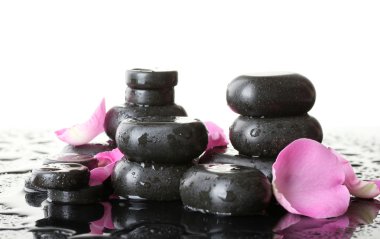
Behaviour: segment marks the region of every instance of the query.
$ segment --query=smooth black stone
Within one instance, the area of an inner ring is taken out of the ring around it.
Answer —
[[[57,230],[59,229],[72,230],[79,234],[86,233],[90,232],[89,222],[73,221],[61,219],[51,218],[45,218],[36,221],[36,227],[40,227],[37,229],[44,229]],[[52,236],[56,236],[55,235],[53,231],[52,234],[46,233],[42,233],[42,235],[38,233],[37,235],[41,235],[41,237],[37,237],[38,238],[45,239],[47,238],[56,239]],[[57,239],[62,239],[68,237],[57,237]],[[46,237],[42,237],[42,236],[46,235]],[[58,231],[58,235],[60,235]],[[53,237],[48,237],[51,236]]]
[[[32,193],[26,193],[25,196],[25,200],[28,205],[34,207],[40,207],[43,201],[45,201],[47,197],[47,193],[45,192],[36,192]]]
[[[228,147],[223,148],[214,148],[207,151],[200,157],[198,162],[201,164],[222,163],[225,164],[235,164],[241,166],[250,167],[255,168],[262,172],[271,182],[272,178],[272,166],[276,158],[251,157],[240,155],[239,152],[232,148]]]
[[[46,219],[47,218],[58,220],[74,221],[79,222],[90,222],[95,221],[99,219],[103,216],[104,210],[103,205],[99,203],[95,204],[77,205],[46,202],[43,208]]]
[[[43,162],[44,164],[65,163],[73,163],[80,164],[87,167],[90,171],[91,170],[97,167],[98,167],[98,160],[92,156],[90,155],[71,153],[64,153],[62,154],[52,155],[45,158]]]
[[[75,234],[77,232],[76,231],[68,229],[58,228],[50,227],[52,228],[33,228],[28,230],[33,233],[34,239],[67,239],[67,237],[68,237]]]
[[[208,135],[207,130],[203,123],[197,120],[186,117],[148,117],[150,118],[128,119],[120,123],[116,135],[116,142],[120,151],[124,153],[127,158],[131,161],[138,162],[144,162],[167,163],[178,164],[189,163],[200,155],[206,149],[208,141]]]
[[[191,168],[184,174],[180,184],[180,194],[183,204],[189,209],[207,213],[223,215],[248,215],[258,213],[262,213],[269,203],[272,195],[271,185],[266,176],[256,169],[247,167],[230,164],[206,164],[202,165],[197,165]]]
[[[299,74],[291,73],[278,73],[280,74],[252,75],[243,75],[236,78],[228,85],[227,92],[227,103],[233,111],[241,115],[259,117],[261,116],[272,117],[298,115],[307,113],[314,105],[316,97],[315,89],[312,83],[305,77]]]
[[[114,194],[125,198],[153,200],[160,201],[166,201],[177,200],[180,198],[179,193],[179,187],[180,179],[183,174],[191,165],[168,165],[152,163],[141,163],[133,162],[123,159],[116,164],[111,178],[114,189]]]
[[[99,153],[102,152],[106,151],[110,151],[114,149],[116,147],[113,142],[109,142],[108,144],[103,144],[97,143],[91,144],[93,143],[81,145],[80,146],[66,145],[61,151],[61,153],[65,154],[67,153],[82,154],[94,156]]]
[[[140,239],[150,238],[161,239],[169,239],[182,238],[185,233],[184,229],[179,225],[159,223],[147,223],[132,229],[128,229],[116,232],[111,234],[111,236],[117,238]]]
[[[79,204],[89,204],[96,203],[101,201],[106,198],[105,197],[104,186],[102,185],[99,185],[95,186],[89,186],[78,190],[72,191],[66,191],[51,189],[49,189],[47,193],[48,195],[48,201],[56,203]]]
[[[116,106],[110,109],[106,114],[104,126],[106,134],[112,139],[115,139],[116,132],[117,128],[122,121],[129,118],[134,118],[154,116],[187,116],[187,114],[183,107],[175,104],[171,105],[163,106],[149,106],[149,107],[127,104],[123,106]]]
[[[155,89],[172,88],[177,85],[178,81],[178,75],[177,71],[155,71],[147,69],[134,69],[126,71],[126,83],[128,87],[135,89]]]
[[[251,156],[276,157],[280,151],[293,141],[300,138],[309,138],[321,142],[323,138],[323,134],[322,129],[318,121],[314,118],[308,115],[301,116],[272,118],[256,118],[241,116],[236,119],[230,129],[229,135],[231,143],[234,148],[238,150],[240,154]]]
[[[170,105],[174,104],[174,100],[175,96],[174,92],[174,88],[165,89],[159,90],[153,90],[133,89],[127,88],[125,92],[125,102],[132,104],[142,105],[153,106],[159,106]]]
[[[148,201],[135,201],[117,200],[112,203],[112,218],[114,226],[118,229],[131,228],[139,224],[144,223],[164,223],[175,224],[179,222],[181,218],[183,211],[183,204],[179,201],[164,202]]]
[[[36,186],[40,188],[52,189],[67,190],[73,190],[85,187],[88,185],[89,179],[90,174],[88,168],[80,164],[70,163],[56,163],[54,164],[50,164],[44,165],[40,168],[33,169],[31,177],[31,183]]]
[[[46,188],[42,188],[35,185],[31,182],[31,177],[33,176],[29,175],[25,180],[24,189],[25,192],[30,193],[35,193],[42,192],[46,193],[47,189]]]

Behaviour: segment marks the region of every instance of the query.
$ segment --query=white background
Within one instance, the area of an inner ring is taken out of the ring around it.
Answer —
[[[345,127],[355,128],[380,126],[379,104],[380,100],[379,80],[380,44],[380,9],[375,1],[215,1],[94,1],[35,1],[0,1],[0,128],[61,128],[86,120],[104,96],[108,107],[124,102],[125,70],[137,67],[144,68],[155,67],[178,69],[180,78],[176,91],[176,102],[185,107],[190,116],[204,120],[212,120],[227,128],[236,116],[226,105],[225,93],[228,83],[239,75],[252,72],[271,71],[293,71],[303,74],[313,82],[317,91],[317,101],[310,114],[318,118],[324,128]]]

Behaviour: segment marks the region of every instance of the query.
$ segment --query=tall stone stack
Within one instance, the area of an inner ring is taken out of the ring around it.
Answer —
[[[241,115],[231,124],[229,136],[233,146],[240,154],[248,156],[256,156],[272,158],[277,156],[280,151],[290,143],[299,138],[308,138],[321,142],[323,137],[322,129],[318,121],[313,117],[308,115],[308,111],[313,107],[316,97],[315,89],[312,83],[305,77],[299,74],[293,73],[270,73],[268,74],[261,74],[243,75],[236,78],[228,85],[227,94],[227,102],[231,109]]]
[[[106,133],[111,139],[115,140],[115,136],[117,128],[123,119],[153,116],[187,116],[186,112],[183,107],[176,105],[174,101],[175,97],[174,87],[178,84],[178,75],[177,71],[156,71],[145,69],[133,69],[126,72],[126,83],[127,87],[125,93],[125,103],[121,106],[116,106],[112,108],[107,112],[104,126]]]

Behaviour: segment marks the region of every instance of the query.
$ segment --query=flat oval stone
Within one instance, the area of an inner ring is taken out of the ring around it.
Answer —
[[[62,154],[70,154],[68,153],[75,154],[82,154],[94,156],[98,153],[106,151],[110,151],[114,149],[116,147],[114,144],[114,142],[110,141],[110,142],[106,144],[96,143],[91,143],[77,146],[71,145],[66,145],[61,151]]]
[[[142,106],[136,105],[126,104],[122,106],[117,106],[110,109],[106,114],[104,126],[106,134],[112,139],[114,140],[115,138],[117,128],[122,121],[129,118],[134,118],[154,116],[187,116],[186,111],[180,106],[175,104],[171,105],[161,106]]]
[[[135,89],[127,88],[125,92],[125,102],[132,104],[142,105],[155,106],[171,105],[174,104],[174,88],[170,88],[158,90],[151,90]]]
[[[208,141],[208,135],[207,130],[203,123],[198,120],[186,117],[146,117],[148,118],[128,119],[121,122],[117,130],[116,137],[116,142],[120,151],[124,153],[127,158],[131,161],[138,162],[144,162],[167,163],[178,164],[189,163],[200,155],[206,149]]]
[[[81,222],[89,222],[94,221],[99,219],[103,216],[104,210],[103,205],[99,203],[82,205],[63,204],[57,203],[45,202],[43,209],[46,218],[58,220],[72,221]]]
[[[323,134],[322,129],[318,121],[314,118],[308,115],[301,116],[286,117],[270,118],[255,118],[244,116],[238,117],[230,128],[230,132],[229,134],[232,146],[241,154],[249,156],[276,157],[280,151],[293,141],[300,138],[309,138],[321,142],[323,138]]]
[[[135,89],[155,89],[172,88],[177,85],[178,81],[178,71],[155,71],[147,69],[133,69],[126,72],[126,83],[128,87]]]
[[[272,181],[272,166],[275,160],[274,156],[270,158],[258,157],[251,157],[240,155],[238,151],[231,147],[227,147],[223,148],[214,148],[207,151],[199,158],[199,164],[210,164],[214,163],[231,164],[235,164],[241,166],[250,167],[255,168],[262,172],[267,178],[268,176],[269,181]]]
[[[86,187],[76,190],[70,191],[66,191],[53,189],[49,189],[47,194],[48,196],[48,201],[51,202],[57,203],[76,204],[90,204],[100,202],[104,199],[106,198],[104,187],[103,185],[99,185],[95,186],[90,186]]]
[[[111,178],[114,189],[114,194],[124,198],[137,199],[142,199],[162,201],[179,200],[179,185],[180,179],[183,174],[191,165],[169,165],[150,163],[140,163],[128,161],[129,160],[122,159],[116,164]]]
[[[305,114],[313,107],[316,97],[315,89],[312,83],[305,77],[299,74],[293,73],[270,73],[268,74],[263,74],[243,75],[236,78],[228,85],[227,92],[227,103],[233,111],[241,115],[259,117],[263,116],[268,117],[289,116]]]
[[[258,170],[254,168],[245,167],[232,164],[205,164],[203,165],[197,165],[191,168],[182,177],[180,187],[180,194],[183,204],[189,209],[206,213],[222,215],[245,215],[249,214],[262,213],[269,203],[272,196],[271,185],[267,177]]]
[[[73,190],[81,188],[88,186],[89,178],[90,174],[88,168],[80,164],[72,163],[57,163],[51,164],[44,165],[40,168],[33,169],[32,171],[31,180],[30,178],[32,184],[40,188],[52,189],[67,190]]]
[[[87,167],[90,171],[91,170],[97,167],[98,167],[98,160],[92,156],[90,155],[81,154],[69,153],[65,153],[63,154],[58,154],[49,156],[45,158],[43,162],[44,164],[65,163],[73,163],[80,164]]]
[[[41,188],[33,184],[31,180],[32,176],[30,175],[26,177],[24,185],[24,191],[27,193],[37,193],[41,192],[42,193],[46,193],[47,189],[45,188]]]

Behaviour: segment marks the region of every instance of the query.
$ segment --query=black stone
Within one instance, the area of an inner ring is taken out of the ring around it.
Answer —
[[[29,193],[33,193],[46,192],[47,190],[46,188],[42,188],[35,185],[31,182],[31,175],[30,175],[25,179],[24,190],[25,192]]]
[[[205,164],[195,166],[191,168],[184,174],[180,184],[180,194],[183,204],[189,209],[208,213],[224,215],[246,215],[258,213],[262,213],[269,203],[272,195],[271,185],[268,179],[259,170],[252,168],[230,164]]]
[[[308,115],[303,115],[303,116],[268,118],[254,118],[243,116],[238,117],[230,128],[230,134],[229,132],[231,143],[234,148],[238,150],[240,154],[251,156],[276,157],[281,150],[294,140],[301,138],[309,138],[321,142],[323,138],[323,134],[322,129],[318,121],[314,118]]]
[[[183,174],[191,165],[168,165],[152,163],[137,163],[122,159],[115,166],[112,176],[112,181],[115,195],[117,195],[125,198],[140,199],[163,201],[178,200],[179,198],[179,185],[180,179]]]
[[[48,218],[56,220],[74,221],[79,222],[90,222],[95,221],[99,219],[103,216],[104,210],[103,205],[99,203],[95,204],[77,205],[46,202],[43,208],[45,216],[45,218]]]
[[[72,191],[66,191],[51,189],[49,189],[47,193],[48,195],[48,201],[56,203],[79,204],[90,204],[100,202],[105,199],[106,195],[105,194],[104,186],[102,185],[98,185],[96,186],[90,186],[76,190]]]
[[[97,167],[98,167],[98,160],[92,156],[90,155],[71,153],[65,153],[61,154],[58,154],[49,156],[45,158],[43,162],[44,164],[65,163],[73,163],[80,164],[87,167],[90,171],[91,170]]]
[[[235,164],[241,166],[250,167],[255,168],[261,171],[264,175],[268,177],[269,181],[273,180],[272,179],[272,166],[276,158],[251,157],[240,155],[238,151],[230,147],[218,148],[219,147],[208,150],[200,158],[198,162],[201,164],[222,163],[223,164]]]
[[[44,165],[40,168],[33,169],[31,177],[31,183],[36,186],[40,188],[52,189],[67,190],[73,190],[85,187],[88,185],[89,179],[90,174],[88,168],[80,164],[70,163],[58,163],[52,164]]]
[[[127,88],[125,92],[125,102],[132,104],[142,105],[155,106],[159,106],[170,105],[174,104],[174,88],[165,89],[159,90],[151,90],[133,89]]]
[[[227,92],[227,103],[233,111],[241,115],[258,117],[262,116],[269,117],[288,116],[304,114],[308,112],[313,106],[315,102],[316,94],[313,84],[305,77],[299,74],[291,73],[278,73],[280,74],[252,75],[243,75],[236,78],[228,85]]]
[[[150,118],[128,119],[120,123],[116,135],[116,142],[120,151],[122,151],[130,161],[141,162],[170,163],[177,164],[188,163],[197,157],[207,148],[208,138],[207,130],[203,123],[197,120],[186,117],[148,117]]]
[[[112,139],[115,139],[116,130],[120,123],[122,121],[129,118],[134,118],[154,116],[187,116],[186,111],[180,106],[175,104],[171,105],[161,106],[143,106],[128,104],[121,106],[116,106],[110,109],[106,114],[104,126],[106,134]]]
[[[47,198],[47,193],[45,192],[36,192],[32,193],[26,193],[25,196],[25,200],[28,205],[34,207],[41,207],[42,202],[46,200]]]
[[[151,238],[158,239],[167,239],[184,238],[182,237],[185,233],[184,228],[178,225],[159,223],[145,223],[147,224],[140,225],[135,228],[115,232],[110,235],[114,238],[118,238],[139,239]]]
[[[145,223],[162,223],[175,224],[179,222],[181,218],[183,211],[183,204],[179,201],[161,202],[163,201],[134,201],[118,200],[112,202],[112,219],[114,226],[118,229],[131,228],[138,224]]]
[[[52,227],[47,227],[49,228],[33,228],[28,230],[33,233],[34,239],[66,239],[70,236],[75,234],[77,232],[76,231],[68,229]],[[45,223],[39,223],[39,225],[43,224]]]
[[[67,145],[61,150],[61,153],[66,154],[66,153],[83,154],[94,156],[98,153],[106,151],[110,151],[116,147],[113,142],[109,142],[108,144],[103,144],[97,143],[91,144],[93,143],[88,144],[80,145],[79,146]]]
[[[36,227],[37,230],[41,229],[52,230],[50,234],[49,232],[43,233],[37,233],[39,232],[34,233],[32,233],[41,237],[37,237],[35,238],[44,239],[48,238],[51,239],[65,239],[68,237],[66,236],[64,237],[57,231],[58,234],[55,234],[54,231],[63,229],[68,230],[72,230],[76,233],[78,234],[87,233],[91,231],[89,226],[89,222],[75,221],[61,219],[51,218],[42,218],[44,219],[37,220],[35,224],[37,228]],[[56,235],[61,237],[53,237],[56,236]]]
[[[178,75],[177,71],[155,71],[147,69],[134,69],[126,71],[126,83],[128,87],[135,89],[155,89],[172,88],[177,85],[178,81]]]

